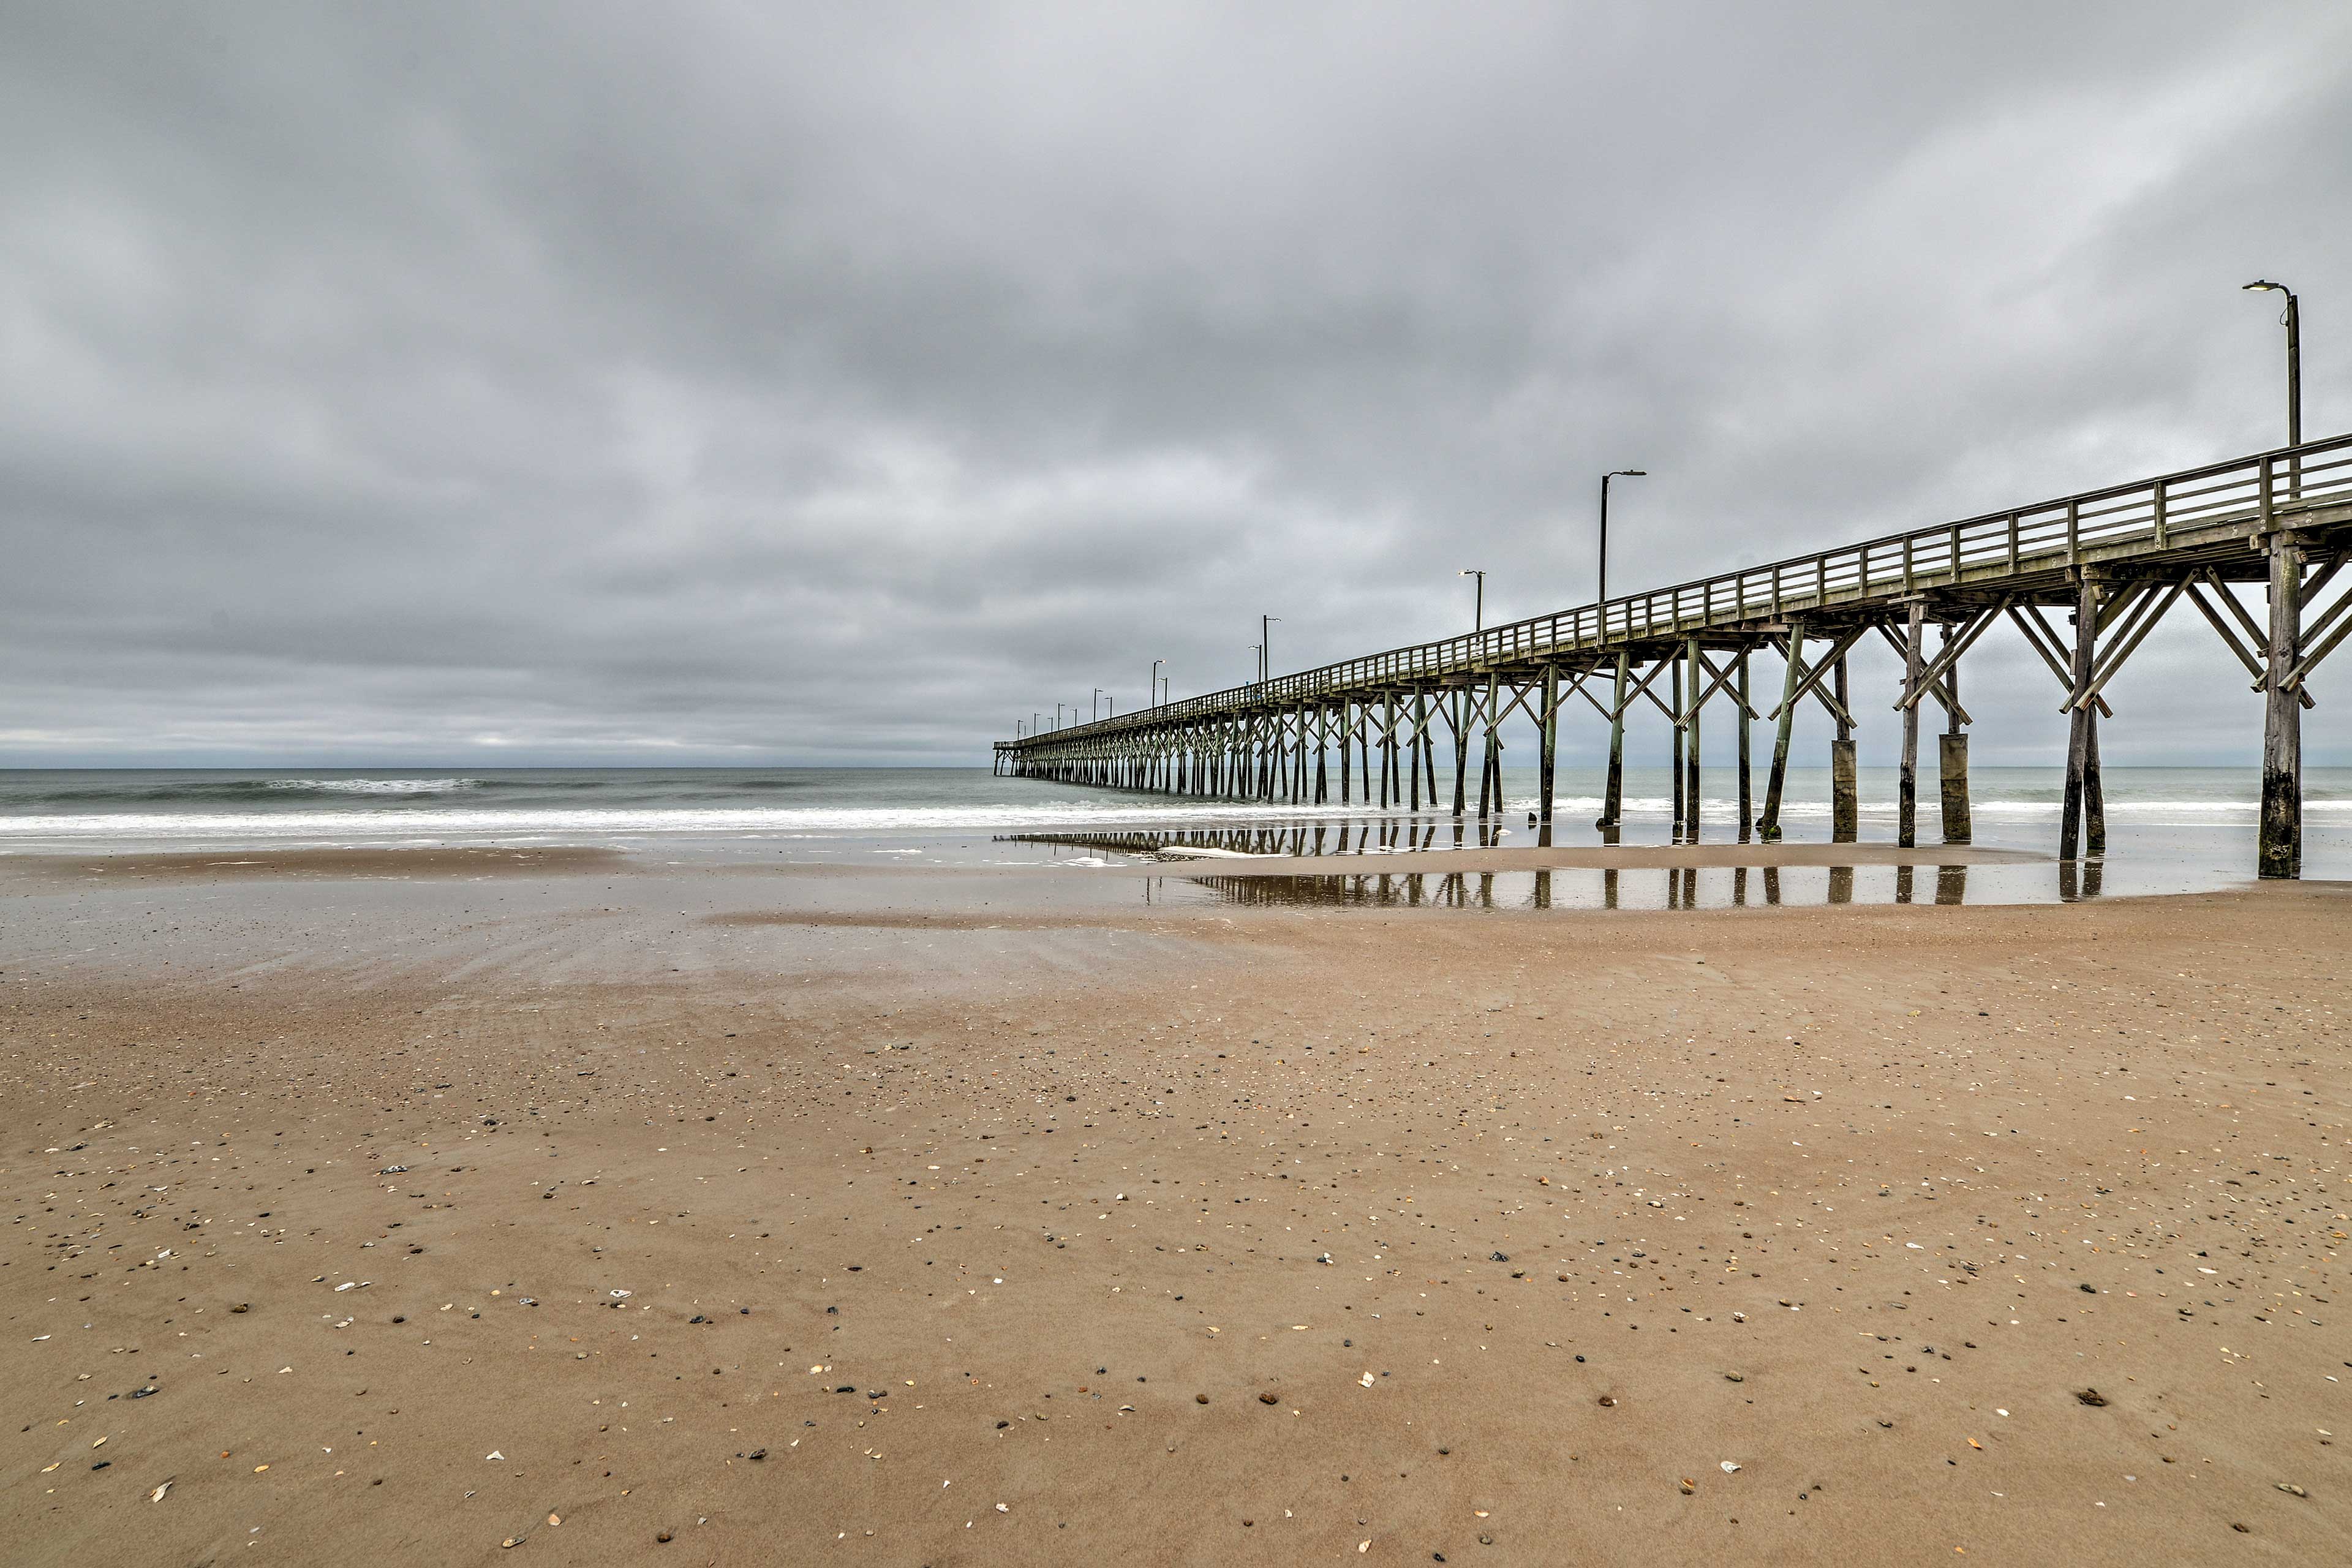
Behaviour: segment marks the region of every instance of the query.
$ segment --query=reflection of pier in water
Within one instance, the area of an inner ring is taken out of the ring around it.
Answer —
[[[1667,910],[1865,904],[1963,906],[1968,900],[1969,866],[1963,864],[1803,867],[1561,868],[1515,871],[1382,871],[1375,859],[1361,871],[1216,873],[1213,859],[1187,860],[1176,885],[1198,889],[1223,903],[1275,907],[1489,910],[1645,909]],[[1144,856],[1190,848],[1300,858],[1497,847],[1491,830],[1467,843],[1462,825],[1447,820],[1370,819],[1355,821],[1098,832],[1062,831],[1000,835],[996,841]],[[2103,861],[2056,862],[2055,901],[2073,902],[2102,896]],[[2051,899],[2049,887],[2027,888],[2018,867],[2003,868],[1993,902],[2041,902]],[[1146,898],[1164,900],[1171,889],[1150,889],[1171,879],[1155,876]]]
[[[1532,871],[1364,872],[1306,874],[1196,875],[1182,879],[1222,902],[1247,906],[1455,910],[1649,909],[1674,910],[1927,902],[1953,907],[1966,903],[1969,868],[1966,865],[1906,866],[1855,867],[1800,868],[1557,868]],[[2061,888],[2062,900],[2078,896],[2071,888]],[[2096,895],[2095,873],[2084,893]]]
[[[1232,854],[1297,857],[1414,852],[1438,848],[1503,847],[1510,831],[1497,825],[1408,817],[1271,824],[1228,825],[1155,830],[1022,832],[996,836],[996,842],[1032,843],[1087,850],[1149,854],[1187,849],[1211,850]]]

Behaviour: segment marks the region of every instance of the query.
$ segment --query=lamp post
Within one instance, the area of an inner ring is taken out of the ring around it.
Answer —
[[[1158,672],[1165,659],[1153,659],[1151,667],[1151,672],[1147,689],[1147,706],[1155,706],[1159,705],[1160,681]]]
[[[1098,721],[1100,716],[1100,703],[1104,693],[1103,689],[1093,689],[1093,705],[1090,709],[1090,720]]]
[[[1163,706],[1168,699],[1168,689],[1171,678],[1161,677],[1159,681],[1159,700]]]
[[[1601,477],[1599,544],[1599,564],[1596,603],[1605,604],[1607,599],[1606,584],[1607,530],[1610,481],[1613,477],[1646,477],[1646,470],[1624,469],[1609,471]]]
[[[1262,642],[1259,647],[1261,658],[1261,680],[1270,679],[1271,670],[1270,635],[1270,626],[1278,621],[1279,617],[1262,615]]]
[[[1264,645],[1251,645],[1253,653],[1256,656],[1255,666],[1256,683],[1262,683],[1265,670]]]
[[[2301,445],[2299,321],[2299,302],[2296,294],[2284,285],[2264,279],[2258,279],[2242,287],[2247,291],[2278,291],[2285,296],[2285,310],[2281,321],[2286,331],[2287,372],[2287,445]]]
[[[1458,574],[1475,577],[1474,618],[1474,632],[1483,629],[1483,588],[1486,573],[1485,569],[1465,569]]]

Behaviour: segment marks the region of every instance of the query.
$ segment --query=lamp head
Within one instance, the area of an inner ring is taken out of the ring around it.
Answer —
[[[2286,291],[2284,285],[2263,279],[2258,279],[2242,286],[2244,291]]]

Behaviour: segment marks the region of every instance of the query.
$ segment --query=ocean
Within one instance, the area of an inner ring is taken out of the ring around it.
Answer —
[[[408,768],[373,770],[16,770],[0,772],[0,854],[121,852],[341,846],[590,845],[671,858],[840,858],[874,864],[889,856],[951,863],[1023,864],[1113,858],[1165,838],[1312,850],[1335,840],[1300,828],[1384,820],[1368,809],[1178,799],[997,777],[985,769],[623,768],[506,769]],[[2110,768],[2105,772],[2110,862],[2132,887],[2223,885],[2251,874],[2257,773],[2251,768]],[[1971,778],[1977,844],[2048,853],[2055,845],[2063,779],[2055,768],[1976,767]],[[2306,876],[2352,877],[2352,768],[2306,770]],[[1665,769],[1627,769],[1623,839],[1664,843],[1670,834],[1671,781]],[[1569,845],[1597,842],[1600,771],[1562,769],[1558,790],[1556,841]],[[1782,817],[1790,842],[1825,840],[1830,830],[1826,770],[1792,768]],[[1863,770],[1861,836],[1864,842],[1894,840],[1895,780],[1892,770]],[[1506,844],[1527,845],[1536,783],[1531,770],[1506,772]],[[1704,838],[1735,838],[1729,768],[1708,769]],[[1939,837],[1933,773],[1922,780],[1921,840]],[[1452,818],[1424,810],[1417,818],[1441,847],[1453,845]]]

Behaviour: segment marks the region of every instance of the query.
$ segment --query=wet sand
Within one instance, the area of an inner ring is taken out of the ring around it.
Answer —
[[[2352,890],[2326,884],[2034,908],[1873,907],[1522,915],[1174,905],[1097,910],[1039,901],[1034,874],[807,879],[812,904],[781,910],[740,876],[615,866],[407,862],[123,878],[0,866],[0,1184],[16,1232],[0,1263],[0,1382],[13,1395],[0,1468],[12,1562],[1423,1563],[2323,1563],[2352,1541],[2340,1267],[2347,1230],[2346,972]]]

